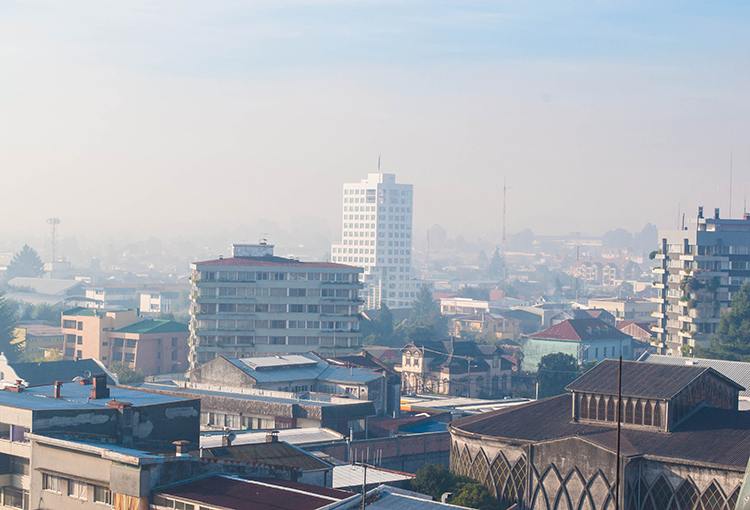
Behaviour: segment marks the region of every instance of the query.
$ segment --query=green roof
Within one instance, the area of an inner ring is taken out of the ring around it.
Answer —
[[[119,329],[114,332],[119,333],[150,334],[169,333],[174,333],[189,332],[188,325],[169,320],[147,319]]]
[[[68,316],[76,316],[105,317],[108,312],[120,312],[127,311],[132,309],[103,310],[98,309],[94,309],[83,307],[75,307],[68,310],[63,311],[61,315]]]

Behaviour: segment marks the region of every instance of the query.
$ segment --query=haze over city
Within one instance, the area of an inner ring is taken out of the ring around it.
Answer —
[[[311,224],[335,238],[341,227],[340,206],[341,182],[356,182],[378,167],[415,186],[415,238],[435,223],[471,239],[500,230],[503,179],[507,179],[508,232],[531,229],[538,235],[578,231],[596,236],[618,227],[638,232],[648,221],[663,228],[677,225],[678,206],[692,216],[698,204],[728,212],[730,153],[734,172],[733,217],[742,213],[745,182],[750,167],[748,81],[748,5],[739,1],[709,5],[700,3],[478,2],[329,2],[322,1],[117,3],[38,1],[0,3],[0,55],[4,79],[0,80],[0,147],[3,181],[0,196],[0,233],[13,238],[40,238],[47,233],[46,217],[60,217],[62,235],[191,236],[254,225],[246,235],[255,241],[265,219],[287,230]]]

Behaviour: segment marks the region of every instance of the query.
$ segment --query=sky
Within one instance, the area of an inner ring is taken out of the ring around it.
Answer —
[[[415,187],[414,222],[418,232],[436,224],[472,239],[502,228],[503,182],[507,182],[507,232],[531,229],[537,234],[564,234],[576,230],[594,236],[619,226],[637,232],[647,221],[666,229],[676,227],[679,210],[693,217],[699,205],[729,213],[730,158],[733,178],[732,217],[741,215],[750,163],[750,6],[747,2],[457,1],[262,0],[258,1],[0,1],[0,235],[39,235],[47,230],[46,218],[59,217],[63,235],[99,235],[121,231],[139,235],[202,234],[267,220],[285,227],[300,221],[324,221],[334,233],[340,231],[342,182],[357,182],[378,167]]]

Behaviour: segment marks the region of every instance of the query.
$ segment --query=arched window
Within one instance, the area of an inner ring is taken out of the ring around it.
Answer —
[[[480,376],[476,378],[476,386],[478,389],[482,389],[484,380],[482,376]]]
[[[629,399],[628,398],[625,408],[625,413],[624,422],[632,424],[633,422],[633,417],[634,409],[633,402]]]
[[[605,396],[601,396],[599,397],[598,408],[597,419],[603,421],[605,420],[606,410]]]
[[[502,379],[502,384],[501,386],[502,390],[507,390],[508,388],[508,378],[507,374],[503,374]]]
[[[661,420],[661,407],[659,403],[658,402],[654,404],[653,419],[653,424],[654,426],[658,426],[660,427],[662,425]]]
[[[643,424],[643,414],[642,405],[640,400],[637,400],[635,405],[634,418],[634,423],[637,424]]]
[[[591,397],[590,395],[589,407],[589,411],[588,415],[589,419],[594,420],[598,419],[597,418],[597,410],[596,397],[592,395]]]
[[[647,401],[644,408],[644,424],[647,425],[651,425],[652,423],[652,404],[648,401]]]
[[[588,419],[588,400],[585,394],[581,396],[581,397],[579,405],[579,417],[582,419]]]
[[[615,421],[616,417],[616,408],[615,410],[616,405],[615,400],[611,397],[609,397],[607,403],[607,413],[606,420],[609,421]]]

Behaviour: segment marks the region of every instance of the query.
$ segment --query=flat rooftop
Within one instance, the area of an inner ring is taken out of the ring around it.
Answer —
[[[284,429],[278,430],[278,436],[279,440],[296,446],[304,446],[322,443],[326,443],[345,440],[345,436],[332,430],[325,428],[310,427],[308,428]],[[236,437],[232,442],[233,446],[262,443],[266,442],[266,431],[233,431]],[[200,441],[201,448],[208,448],[221,447],[223,432],[210,432],[201,434]]]
[[[243,478],[224,475],[216,475],[165,489],[155,494],[155,504],[164,503],[163,498],[205,506],[230,510],[244,510],[250,508],[257,510],[316,510],[356,496],[352,493],[301,483],[277,479]]]
[[[90,393],[93,385],[83,385],[71,382],[63,385],[60,398],[54,399],[54,385],[49,385],[27,388],[21,393],[10,391],[0,391],[0,405],[38,411],[47,410],[76,410],[100,408],[106,408],[110,400],[114,400],[131,403],[134,407],[183,401],[189,398],[185,398],[115,387],[110,387],[110,397],[95,400],[90,398]]]

